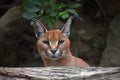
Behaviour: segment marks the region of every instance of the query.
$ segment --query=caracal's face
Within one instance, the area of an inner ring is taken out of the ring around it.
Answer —
[[[42,58],[43,57],[47,58],[51,60],[56,60],[66,55],[66,51],[69,47],[70,46],[70,42],[68,38],[65,36],[63,34],[60,30],[50,30],[46,32],[38,39],[37,44],[37,48]]]
[[[42,58],[46,58],[52,60],[56,60],[61,58],[70,52],[65,52],[70,50],[68,50],[70,46],[70,42],[68,38],[70,34],[70,28],[73,17],[74,18],[72,15],[67,21],[63,27],[62,26],[61,30],[47,30],[46,28],[42,23],[42,22],[35,18],[33,18],[33,26],[36,38],[38,39],[37,42],[37,48]]]

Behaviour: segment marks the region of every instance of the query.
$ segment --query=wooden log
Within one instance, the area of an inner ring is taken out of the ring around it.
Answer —
[[[13,68],[1,67],[0,70],[0,80],[84,80],[82,79],[87,80],[109,80],[107,79],[112,80],[120,80],[120,67],[111,67],[107,68],[97,67],[81,68],[77,67],[36,67],[20,68]]]

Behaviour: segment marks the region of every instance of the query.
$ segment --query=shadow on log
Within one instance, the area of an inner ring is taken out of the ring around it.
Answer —
[[[0,80],[84,80],[82,79],[87,80],[109,80],[107,79],[112,80],[120,80],[120,67],[111,67],[107,68],[97,67],[81,68],[77,68],[73,67],[75,68],[61,67],[35,67],[33,68],[29,67],[27,68],[0,68]]]

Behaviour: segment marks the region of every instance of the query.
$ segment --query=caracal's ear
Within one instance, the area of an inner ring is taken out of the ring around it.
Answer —
[[[33,26],[36,38],[37,37],[38,38],[42,36],[47,30],[45,27],[38,19],[34,18],[33,19]]]
[[[72,16],[70,17],[69,18],[65,24],[62,28],[61,31],[65,36],[69,37],[70,33],[70,29],[72,21],[72,19],[75,17]]]

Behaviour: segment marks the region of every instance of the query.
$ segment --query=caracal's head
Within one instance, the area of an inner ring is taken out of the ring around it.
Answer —
[[[70,34],[70,28],[72,20],[73,17],[70,17],[61,30],[57,29],[59,30],[47,30],[43,24],[38,20],[37,19],[33,19],[33,25],[35,33],[36,36],[38,40],[37,41],[37,48],[42,58],[46,58],[52,60],[56,60],[61,58],[65,56],[69,53],[70,42],[68,38]]]

